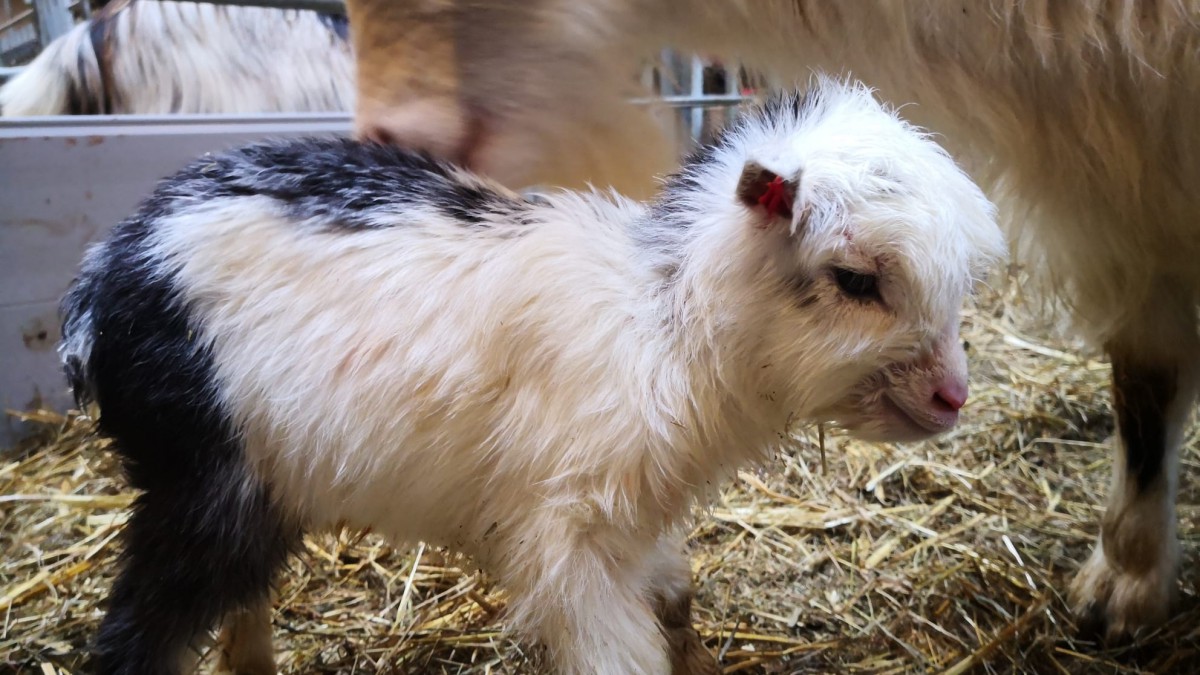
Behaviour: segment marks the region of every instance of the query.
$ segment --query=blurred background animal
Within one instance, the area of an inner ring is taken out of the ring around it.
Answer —
[[[44,115],[99,114],[326,112],[351,110],[354,98],[354,61],[348,40],[346,16],[309,11],[159,0],[115,0],[102,5],[91,16],[48,45],[28,66],[0,89],[0,113],[7,117]]]

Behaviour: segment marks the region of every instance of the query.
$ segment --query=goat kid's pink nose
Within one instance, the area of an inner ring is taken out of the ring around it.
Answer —
[[[936,389],[933,395],[934,402],[938,405],[953,411],[959,411],[965,404],[968,397],[968,387],[965,381],[951,379],[944,382]]]

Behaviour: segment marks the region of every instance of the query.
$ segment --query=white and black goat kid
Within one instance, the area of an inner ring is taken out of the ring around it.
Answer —
[[[609,194],[556,192],[529,199],[454,167],[383,145],[342,140],[306,140],[254,145],[201,159],[170,179],[86,256],[80,277],[64,300],[63,361],[78,398],[99,403],[101,430],[113,439],[140,494],[127,527],[125,556],[95,648],[99,673],[176,673],[192,640],[223,620],[241,637],[225,655],[234,671],[272,671],[268,590],[302,533],[348,523],[403,541],[421,540],[469,553],[508,589],[510,626],[546,645],[562,673],[667,674],[679,657],[673,632],[686,631],[691,579],[680,535],[693,507],[736,470],[767,459],[791,423],[830,421],[868,439],[915,440],[951,429],[966,395],[966,360],[958,339],[961,305],[973,282],[1004,250],[990,202],[939,146],[884,108],[861,85],[820,80],[805,94],[782,95],[745,117],[716,144],[688,160],[648,205]]]

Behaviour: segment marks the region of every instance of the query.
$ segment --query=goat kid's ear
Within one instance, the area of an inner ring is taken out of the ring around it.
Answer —
[[[793,211],[799,186],[796,181],[787,179],[752,161],[745,165],[737,186],[737,197],[740,202],[761,217],[759,229],[766,229],[782,223],[791,224],[793,220]]]

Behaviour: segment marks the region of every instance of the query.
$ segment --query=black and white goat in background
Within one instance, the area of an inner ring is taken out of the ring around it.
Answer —
[[[112,0],[51,44],[25,69],[0,89],[0,113],[5,117],[80,114],[331,112],[351,110],[354,99],[354,61],[347,38],[348,28],[345,17],[304,10],[285,10],[162,0]]]
[[[509,625],[545,645],[562,673],[667,675],[715,668],[680,663],[689,628],[690,573],[681,540],[692,509],[738,469],[768,459],[791,424],[831,421],[868,440],[921,440],[954,427],[967,394],[966,359],[958,338],[961,304],[976,279],[1004,250],[992,205],[940,147],[884,108],[860,85],[821,80],[804,95],[783,95],[744,117],[714,146],[691,158],[647,205],[607,193],[551,192],[530,200],[471,173],[387,146],[346,140],[306,140],[261,144],[202,158],[168,180],[85,258],[81,275],[64,300],[63,362],[78,398],[99,403],[101,432],[112,437],[139,495],[126,531],[126,550],[96,647],[98,673],[179,673],[190,642],[224,619],[227,666],[237,672],[272,672],[268,587],[303,533],[344,523],[404,541],[421,540],[469,553],[510,591]]]

